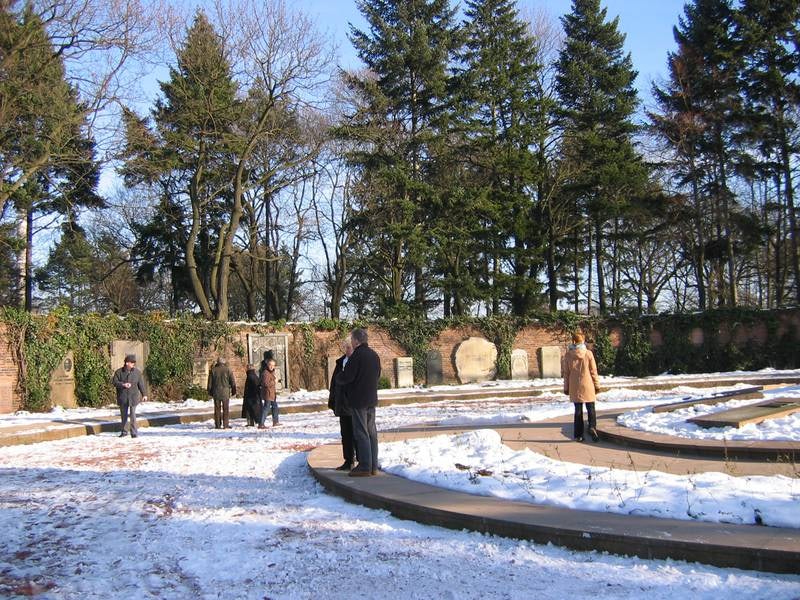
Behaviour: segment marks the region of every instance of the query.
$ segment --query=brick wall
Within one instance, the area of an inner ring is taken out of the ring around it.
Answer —
[[[304,336],[300,328],[289,326],[283,333],[289,333],[288,346],[291,372],[290,381],[292,389],[318,390],[328,388],[328,359],[340,356],[341,335],[334,331],[315,331],[314,350],[310,357],[304,356]],[[539,377],[537,350],[544,346],[556,346],[564,350],[569,341],[568,334],[559,328],[531,325],[519,331],[512,348],[525,350],[528,354],[529,378]],[[724,344],[731,340],[737,343],[770,344],[765,323],[749,323],[722,323],[716,331],[705,331],[697,326],[688,334],[693,343],[702,344],[704,340]],[[5,327],[0,323],[0,413],[11,413],[20,408],[21,402],[17,389],[18,371],[8,341]],[[460,343],[470,337],[486,337],[478,327],[465,326],[441,331],[431,342],[430,349],[441,352],[444,383],[457,383],[455,368],[455,352]],[[221,353],[226,357],[234,373],[241,392],[245,379],[247,356],[239,355],[247,346],[247,336],[254,331],[243,327],[229,346],[216,352],[198,350],[197,358],[204,358],[213,363]],[[368,330],[370,345],[380,356],[383,376],[395,387],[394,358],[407,355],[406,351],[382,329],[375,327]],[[777,311],[779,327],[775,333],[779,338],[788,332],[800,336],[800,309]],[[616,347],[625,343],[621,328],[611,325],[610,334],[612,345]],[[662,332],[654,331],[650,339],[657,346],[663,339]]]
[[[519,331],[515,339],[513,347],[525,350],[528,354],[529,378],[536,378],[540,376],[540,372],[537,349],[546,346],[556,346],[561,348],[563,355],[570,340],[570,335],[559,329],[552,329],[540,327],[532,327],[528,326]]]
[[[0,322],[0,414],[12,413],[19,409],[21,405],[21,400],[17,391],[18,375],[18,370],[10,344],[5,325]]]

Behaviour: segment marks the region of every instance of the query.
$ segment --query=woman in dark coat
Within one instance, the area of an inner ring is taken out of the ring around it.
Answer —
[[[260,381],[259,376],[252,364],[247,364],[246,377],[244,388],[242,411],[242,417],[247,419],[247,426],[253,426],[260,422],[262,408],[260,398]]]

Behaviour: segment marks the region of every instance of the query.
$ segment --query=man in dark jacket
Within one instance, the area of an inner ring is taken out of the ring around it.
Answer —
[[[336,383],[336,378],[346,366],[352,351],[350,341],[346,340],[342,345],[344,354],[335,361],[335,367],[331,379],[330,385],[328,406],[333,411],[335,416],[339,417],[344,463],[335,470],[350,471],[354,465],[355,449],[352,415],[343,388]]]
[[[348,475],[355,477],[376,475],[378,468],[378,439],[375,421],[375,409],[377,405],[377,389],[381,371],[380,357],[368,346],[367,332],[362,329],[354,329],[351,333],[350,339],[353,350],[345,368],[336,376],[336,383],[342,387],[352,414],[353,431],[359,463]]]
[[[260,387],[260,383],[259,376],[253,364],[247,364],[246,377],[243,394],[242,417],[247,419],[247,426],[252,426],[260,423],[261,416]]]
[[[231,370],[223,357],[219,357],[216,364],[212,369],[209,374],[207,390],[214,400],[215,429],[225,428],[226,429],[230,428],[229,423],[229,401],[231,396],[236,394],[236,384],[235,379]]]
[[[142,372],[136,368],[136,356],[132,354],[127,354],[124,360],[124,366],[116,370],[112,378],[112,385],[116,388],[117,398],[117,403],[120,409],[121,419],[121,432],[118,437],[123,437],[127,435],[126,425],[129,421],[130,434],[133,439],[139,435],[136,420],[136,407],[140,401],[147,401],[147,392]]]

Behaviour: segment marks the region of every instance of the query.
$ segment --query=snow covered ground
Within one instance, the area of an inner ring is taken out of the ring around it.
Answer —
[[[650,600],[682,598],[800,599],[800,575],[774,575],[671,561],[651,561],[592,552],[580,552],[463,531],[459,532],[398,520],[387,513],[350,504],[325,492],[306,470],[305,451],[313,446],[338,440],[338,421],[329,413],[284,414],[281,427],[260,431],[237,424],[232,430],[214,430],[211,422],[143,429],[137,440],[108,434],[0,449],[0,597],[75,598],[279,598],[283,599],[326,598],[646,598]],[[457,423],[462,422],[533,421],[571,412],[572,406],[558,393],[531,400],[464,400],[379,408],[378,427],[383,429],[423,422]],[[604,393],[602,409],[658,404],[686,394],[683,388],[650,393],[621,388]],[[483,464],[502,453],[485,430],[442,446],[442,452],[462,448],[471,454],[466,464]],[[638,497],[667,497],[669,485],[640,473]],[[599,505],[618,503],[619,484],[596,498]],[[570,506],[569,490],[538,485]],[[717,497],[731,482],[720,480],[708,486],[708,495]],[[382,463],[390,468],[391,445],[381,444]],[[784,500],[768,485],[766,495],[776,505]],[[322,393],[312,392],[294,401],[320,400]],[[37,415],[16,415],[16,423],[36,421]],[[442,464],[435,461],[429,472],[441,472]],[[82,417],[97,416],[100,411],[83,411]],[[13,420],[2,416],[0,427]]]
[[[697,473],[690,476],[681,476],[655,471],[642,472],[583,465],[555,460],[527,449],[515,451],[502,444],[500,435],[489,428],[457,435],[447,435],[383,444],[380,461],[383,469],[393,474],[436,486],[474,494],[575,509],[667,518],[741,524],[759,524],[800,529],[800,479],[777,476],[733,477],[723,473]]]
[[[763,399],[738,400],[733,399],[715,404],[699,404],[671,412],[655,413],[649,408],[643,408],[625,413],[617,419],[618,423],[633,429],[697,439],[778,441],[800,441],[800,411],[782,418],[770,419],[758,424],[747,424],[740,428],[728,427],[704,428],[692,423],[687,423],[687,419],[764,401],[770,399],[783,398],[800,399],[800,385],[775,389],[765,390]],[[686,388],[679,388],[675,391],[691,391]]]

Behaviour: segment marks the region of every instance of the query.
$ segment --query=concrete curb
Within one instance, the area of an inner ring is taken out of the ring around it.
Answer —
[[[386,510],[399,518],[452,529],[465,529],[539,543],[550,543],[581,551],[601,551],[650,559],[674,559],[720,566],[779,573],[797,573],[800,562],[800,531],[786,528],[742,526],[565,509],[472,495],[423,484],[381,472],[376,477],[352,478],[334,468],[342,461],[340,445],[331,444],[316,448],[308,454],[307,464],[314,477],[329,491],[350,501],[372,508]]]
[[[735,459],[746,459],[764,461],[780,461],[794,463],[800,461],[800,443],[789,441],[710,440],[682,438],[642,431],[635,431],[617,424],[617,417],[627,411],[613,411],[597,415],[597,432],[601,439],[620,445],[629,447],[670,452],[680,455],[708,456]]]

